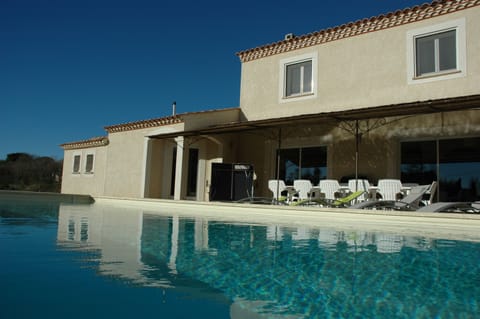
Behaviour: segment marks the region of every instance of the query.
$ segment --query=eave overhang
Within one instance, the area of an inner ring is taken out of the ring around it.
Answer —
[[[95,137],[90,139],[74,142],[66,143],[59,145],[65,150],[70,150],[88,148],[98,147],[105,146],[109,144],[109,140],[107,136],[104,136],[100,137]]]
[[[194,136],[210,135],[234,133],[252,130],[265,129],[270,129],[303,125],[320,125],[330,123],[336,123],[344,121],[351,121],[403,116],[409,116],[474,109],[480,109],[480,95],[476,95],[412,102],[379,106],[332,112],[324,112],[312,114],[305,114],[287,117],[249,121],[241,121],[206,127],[201,129],[189,130],[181,132],[169,133],[149,137],[154,138],[171,138],[179,136],[189,137]]]

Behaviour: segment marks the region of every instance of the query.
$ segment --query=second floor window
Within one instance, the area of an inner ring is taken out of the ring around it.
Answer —
[[[305,94],[312,93],[312,60],[294,63],[286,65],[285,74],[286,79],[285,84],[285,97],[297,96]]]
[[[420,76],[454,70],[457,70],[457,64],[456,31],[452,30],[431,35],[416,38],[415,42],[416,60],[416,77]]]

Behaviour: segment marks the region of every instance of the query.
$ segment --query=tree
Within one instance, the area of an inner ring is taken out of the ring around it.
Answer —
[[[0,162],[0,189],[17,190],[60,192],[60,179],[63,165],[61,161],[48,157],[38,157],[25,153],[12,153],[7,155],[6,160]]]

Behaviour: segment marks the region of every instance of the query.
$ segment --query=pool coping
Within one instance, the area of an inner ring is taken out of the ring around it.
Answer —
[[[89,195],[75,194],[70,194],[50,192],[40,192],[17,190],[0,190],[0,196],[5,196],[14,198],[22,200],[29,200],[33,199],[37,201],[55,201],[61,203],[84,204],[89,204],[94,201],[93,197]]]
[[[121,207],[136,207],[149,214],[175,215],[187,217],[200,217],[208,219],[246,224],[265,224],[300,227],[324,227],[348,230],[362,230],[376,232],[394,232],[408,235],[419,234],[428,237],[480,241],[480,215],[472,214],[423,212],[383,211],[364,210],[343,208],[329,208],[270,205],[265,205],[245,203],[203,202],[184,200],[144,199],[101,196],[103,197],[95,197],[95,203],[102,205],[113,205]]]

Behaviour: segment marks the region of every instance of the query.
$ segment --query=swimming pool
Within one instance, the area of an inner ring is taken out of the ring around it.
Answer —
[[[480,243],[442,237],[348,228],[330,224],[324,227],[299,223],[238,221],[199,215],[178,214],[168,209],[141,208],[97,203],[90,205],[53,204],[29,202],[18,203],[0,198],[0,311],[2,318],[28,318],[41,316],[51,318],[149,317],[168,318],[478,318],[480,313]]]

